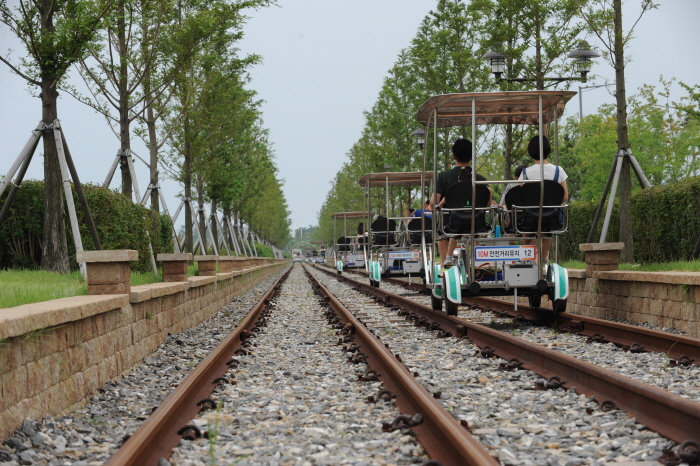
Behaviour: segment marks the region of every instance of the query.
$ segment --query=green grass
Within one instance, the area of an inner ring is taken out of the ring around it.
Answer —
[[[0,308],[12,307],[32,303],[79,295],[87,295],[87,285],[78,271],[67,274],[60,274],[36,270],[3,271],[0,274]]]
[[[78,270],[67,274],[52,273],[39,270],[0,270],[0,308],[5,308],[73,296],[87,295],[87,284],[82,278]],[[143,273],[131,271],[131,286],[145,285],[162,281],[162,270],[157,277],[150,272]],[[187,275],[194,275],[194,269],[192,265]]]
[[[678,262],[643,264],[629,264],[623,263],[619,265],[619,270],[632,271],[659,272],[664,271],[683,271],[700,272],[700,261],[676,261]],[[566,268],[575,269],[585,269],[585,263],[580,261],[564,261],[559,264]]]

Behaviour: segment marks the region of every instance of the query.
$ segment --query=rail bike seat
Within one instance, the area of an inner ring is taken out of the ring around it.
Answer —
[[[352,248],[352,238],[348,237],[339,237],[337,243],[337,251],[340,252],[350,252]]]
[[[507,192],[504,200],[505,204],[505,210],[501,216],[501,225],[504,232],[508,234],[512,234],[516,233],[516,229],[514,224],[512,210],[513,204],[517,202],[519,195],[521,186],[519,185],[512,188]]]
[[[398,244],[398,239],[397,224],[395,220],[389,220],[381,215],[370,225],[370,234],[372,238],[371,242],[372,246],[394,246]]]
[[[517,198],[513,205],[517,233],[536,233],[538,228],[539,210],[541,190],[541,183],[529,183],[520,186]],[[553,232],[561,232],[564,225],[564,210],[569,206],[563,205],[564,189],[560,183],[550,180],[544,180],[544,189],[541,231],[546,233]]]
[[[420,245],[423,232],[421,218],[414,218],[407,223],[407,237],[409,245]],[[432,243],[432,217],[425,217],[425,243]]]
[[[446,189],[444,194],[445,202],[441,208],[443,212],[443,232],[448,235],[458,235],[471,234],[472,212],[472,197],[473,187],[471,181],[463,181],[452,184]],[[491,196],[489,188],[485,185],[476,184],[476,197],[474,218],[474,229],[475,233],[486,233],[491,231],[491,226],[486,220],[486,214]]]

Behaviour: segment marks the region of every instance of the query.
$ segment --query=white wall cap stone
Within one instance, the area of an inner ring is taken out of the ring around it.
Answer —
[[[89,263],[112,262],[121,262],[138,261],[138,252],[135,250],[98,250],[96,251],[81,251],[76,253],[76,261],[79,263]]]
[[[199,261],[197,262],[204,261],[217,261],[219,257],[218,255],[195,255],[194,257],[194,261]]]
[[[161,262],[164,261],[189,261],[194,259],[191,253],[158,253],[156,260]]]
[[[614,243],[584,243],[579,245],[579,249],[584,252],[591,251],[605,251],[624,250],[624,243],[620,242],[616,242]]]

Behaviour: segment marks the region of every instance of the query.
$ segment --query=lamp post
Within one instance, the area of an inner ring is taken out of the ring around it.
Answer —
[[[590,71],[591,67],[591,59],[596,58],[601,56],[597,51],[591,50],[589,44],[585,41],[581,41],[577,48],[566,57],[576,59],[577,67],[581,77],[546,77],[542,79],[546,81],[561,82],[579,80],[585,83],[587,79],[587,75]],[[509,82],[536,82],[536,79],[526,78],[503,78],[502,75],[505,71],[505,63],[507,56],[502,53],[494,51],[490,51],[481,57],[489,61],[493,72],[498,82],[504,81]]]
[[[612,86],[617,85],[615,84],[617,83],[613,82],[612,83],[608,83],[600,85],[584,86],[578,86],[579,92],[579,103],[580,109],[579,113],[580,119],[579,121],[582,121],[583,116],[582,103],[582,94],[584,90],[590,90],[598,88]]]
[[[425,131],[421,128],[420,128],[410,134],[416,137],[416,141],[421,151],[424,149],[425,137]]]

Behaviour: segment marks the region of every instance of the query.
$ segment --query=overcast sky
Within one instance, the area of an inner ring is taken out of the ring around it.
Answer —
[[[240,47],[243,53],[257,53],[263,57],[263,63],[252,70],[252,86],[266,102],[262,107],[265,125],[270,131],[280,175],[285,181],[284,191],[292,214],[292,227],[315,225],[320,208],[330,187],[330,183],[346,158],[346,154],[360,135],[363,123],[363,111],[371,109],[381,88],[383,79],[402,48],[408,47],[422,19],[437,2],[429,0],[277,0],[280,6],[252,12]],[[695,48],[700,41],[700,0],[662,0],[660,9],[647,13],[638,26],[631,48],[632,60],[627,69],[628,95],[645,83],[656,84],[661,74],[692,84],[700,83],[700,69]],[[82,181],[102,184],[120,145],[103,118],[65,94],[59,101],[59,115]],[[40,102],[31,97],[23,80],[0,63],[0,173],[5,174],[41,118]],[[599,104],[615,101],[603,88],[583,93],[583,113],[593,113]],[[21,56],[23,50],[5,26],[0,26],[0,53],[6,56],[8,49],[14,49],[11,58]],[[162,182],[171,214],[177,208],[180,185],[170,180]],[[602,59],[592,71],[614,82],[614,71]],[[140,189],[144,191],[148,183],[148,169],[138,161],[136,165]],[[35,158],[26,178],[42,178],[41,158]],[[626,20],[630,22],[639,0],[630,0],[625,5]],[[148,151],[137,141],[133,150],[145,157]],[[569,113],[579,112],[576,98],[569,104]],[[676,87],[672,99],[680,99],[681,91]],[[588,38],[592,45],[599,46],[595,38]],[[119,186],[116,176],[112,188]]]

